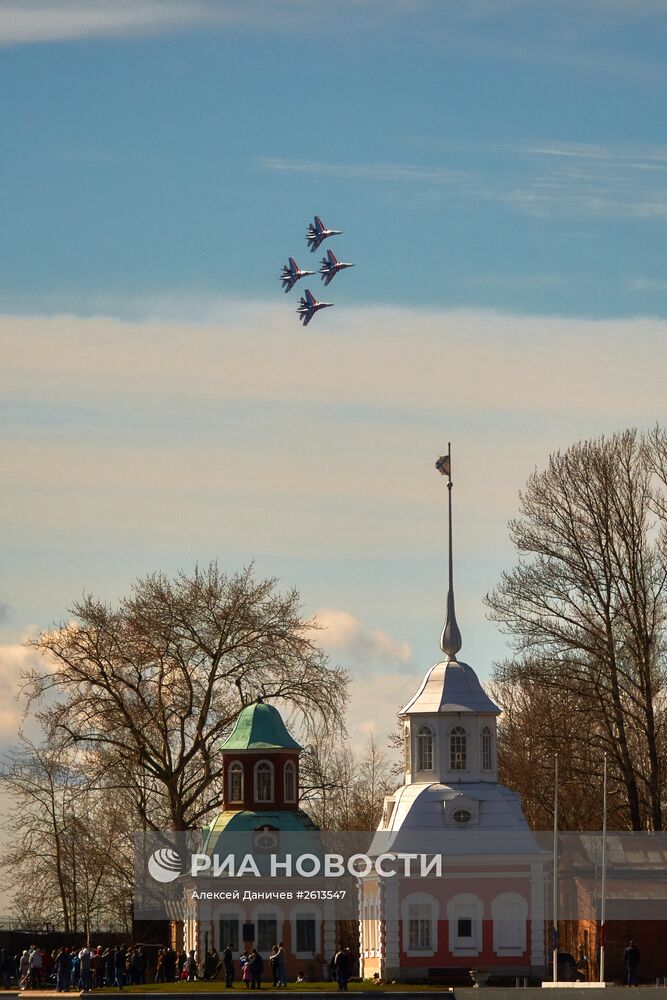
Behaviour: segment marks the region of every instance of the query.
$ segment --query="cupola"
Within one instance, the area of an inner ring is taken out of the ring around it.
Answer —
[[[302,748],[290,735],[278,710],[259,698],[242,709],[230,734],[222,745],[224,790],[223,797],[225,810],[239,811],[244,810],[269,811],[298,809],[299,793],[299,755]]]

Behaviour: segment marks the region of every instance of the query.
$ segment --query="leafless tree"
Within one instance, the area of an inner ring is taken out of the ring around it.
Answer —
[[[0,784],[14,805],[5,826],[12,831],[12,845],[0,859],[4,884],[15,889],[14,908],[18,916],[32,924],[50,923],[71,934],[84,929],[89,938],[94,926],[123,926],[129,915],[133,871],[130,833],[133,823],[126,803],[122,798],[94,785],[78,766],[74,753],[61,747],[39,747],[23,739],[21,746],[2,765]]]
[[[302,617],[298,592],[278,593],[274,579],[256,580],[251,567],[228,577],[214,563],[189,575],[181,572],[172,580],[159,573],[137,581],[130,594],[114,608],[88,595],[72,607],[73,620],[43,634],[34,643],[47,657],[45,670],[32,672],[26,683],[31,705],[41,704],[39,716],[47,735],[84,752],[104,782],[119,782],[146,827],[156,829],[165,826],[178,830],[196,828],[220,802],[221,761],[218,746],[241,708],[257,697],[277,698],[298,710],[306,729],[317,722],[331,729],[342,723],[346,692],[346,672],[330,666],[314,642],[315,622]]]
[[[602,824],[603,757],[605,742],[590,705],[577,693],[542,685],[531,676],[520,677],[510,670],[509,679],[497,680],[491,687],[490,694],[503,711],[498,730],[498,764],[500,781],[520,793],[524,814],[534,830],[549,830],[553,821],[554,772],[556,753],[559,759],[559,827],[564,830],[599,830]],[[615,768],[609,768],[608,823],[612,829],[627,826],[628,819],[623,784]]]
[[[324,830],[347,831],[370,831],[377,828],[382,812],[384,796],[395,789],[396,782],[389,754],[380,749],[374,736],[370,734],[361,754],[355,755],[347,741],[334,738],[327,739],[322,736],[308,745],[302,757],[301,778],[304,806],[318,826]]]
[[[521,697],[541,706],[543,726],[548,729],[550,711],[569,712],[600,757],[605,750],[623,791],[626,822],[633,829],[663,829],[664,759],[666,732],[665,695],[665,627],[667,607],[667,566],[664,523],[659,518],[662,502],[648,438],[630,430],[615,436],[582,443],[551,456],[544,471],[533,473],[520,497],[520,517],[510,522],[510,531],[520,559],[514,570],[503,574],[500,583],[486,599],[492,615],[512,637],[518,657],[496,668],[495,679],[507,696],[510,685],[517,685]],[[560,744],[554,732],[552,748]],[[576,745],[577,735],[567,733]]]

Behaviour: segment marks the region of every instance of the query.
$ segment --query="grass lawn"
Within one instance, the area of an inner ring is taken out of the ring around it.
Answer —
[[[184,994],[213,992],[217,993],[228,992],[232,994],[256,996],[258,991],[247,990],[241,983],[237,982],[233,991],[226,991],[222,981],[200,981],[151,984],[125,987],[124,992],[131,993],[180,993]],[[386,992],[449,991],[447,986],[429,986],[425,984],[409,985],[402,983],[375,985],[369,980],[362,982],[349,982],[349,992]],[[313,992],[338,993],[336,982],[320,982],[289,983],[286,988],[274,992],[308,993]],[[274,987],[270,984],[264,983],[261,989],[274,991]],[[108,992],[118,992],[110,987]],[[105,992],[103,989],[95,992]]]

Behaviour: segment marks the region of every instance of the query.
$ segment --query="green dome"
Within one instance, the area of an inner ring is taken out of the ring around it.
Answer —
[[[318,828],[304,811],[300,809],[292,810],[261,811],[245,810],[238,811],[226,810],[219,814],[204,830],[204,835],[207,849],[224,833],[250,833],[265,826],[270,826],[283,833],[309,833],[318,832]]]
[[[300,750],[300,745],[292,738],[287,730],[280,714],[276,708],[259,699],[254,703],[247,706],[240,712],[233,730],[221,747],[222,751],[251,750],[267,750],[278,749]]]

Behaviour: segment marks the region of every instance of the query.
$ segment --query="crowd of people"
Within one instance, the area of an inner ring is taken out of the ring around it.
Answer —
[[[23,990],[52,987],[58,992],[68,992],[73,989],[86,993],[104,987],[122,988],[127,985],[141,985],[154,978],[155,984],[198,979],[211,980],[224,978],[226,988],[232,988],[238,978],[247,989],[261,989],[265,971],[265,960],[256,948],[242,951],[236,966],[232,946],[228,945],[221,954],[214,948],[208,949],[202,963],[198,961],[194,950],[178,952],[169,947],[158,948],[154,963],[143,946],[77,947],[65,946],[49,951],[34,944],[15,956],[10,949],[0,949],[0,973],[3,988],[8,989],[15,983]],[[354,962],[350,949],[341,947],[330,962],[331,978],[337,982],[339,990],[346,991],[348,981],[353,972]],[[277,988],[287,987],[286,954],[281,941],[272,947],[268,960],[272,985]],[[304,972],[298,972],[296,982],[305,982]]]
[[[66,946],[50,951],[32,944],[29,949],[24,949],[19,955],[13,955],[9,949],[0,949],[0,966],[3,988],[8,989],[14,980],[21,990],[54,987],[57,992],[68,992],[72,988],[85,993],[106,986],[111,986],[122,989],[124,985],[145,983],[147,958],[143,948],[120,946],[89,948],[85,946],[80,948]]]

